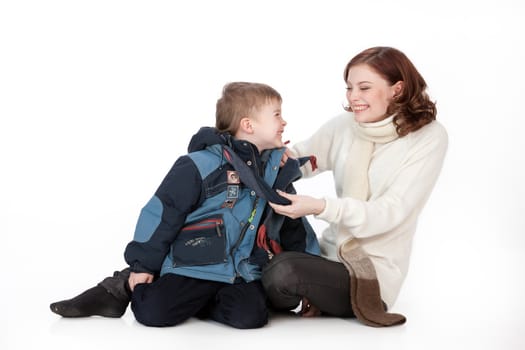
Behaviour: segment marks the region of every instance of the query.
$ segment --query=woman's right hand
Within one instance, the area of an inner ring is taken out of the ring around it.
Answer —
[[[277,189],[277,193],[281,196],[289,200],[292,203],[288,205],[280,205],[270,202],[269,204],[277,214],[284,215],[294,219],[304,216],[309,215],[318,215],[324,211],[326,204],[325,200],[308,196],[291,194],[278,190]]]
[[[154,277],[152,274],[146,273],[139,273],[131,272],[128,281],[131,291],[133,291],[135,286],[138,284],[145,283],[150,283],[152,282]]]

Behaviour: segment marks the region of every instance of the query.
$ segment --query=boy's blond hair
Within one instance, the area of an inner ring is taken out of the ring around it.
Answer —
[[[234,136],[238,130],[241,119],[250,115],[253,110],[259,108],[273,99],[282,102],[282,98],[276,90],[269,86],[261,83],[239,82],[233,82],[225,85],[223,89],[221,98],[217,100],[216,109],[216,127],[220,133],[227,132]]]

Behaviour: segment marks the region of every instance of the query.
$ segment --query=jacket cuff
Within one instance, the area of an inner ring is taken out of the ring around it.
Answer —
[[[155,273],[145,268],[140,264],[136,262],[132,265],[130,265],[130,271],[136,273],[148,273],[154,275]]]

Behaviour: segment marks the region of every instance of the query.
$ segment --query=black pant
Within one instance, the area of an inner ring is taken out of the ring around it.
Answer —
[[[270,302],[275,309],[282,310],[291,310],[297,307],[304,296],[325,314],[340,317],[355,317],[351,307],[350,294],[350,280],[348,271],[342,263],[334,262],[321,257],[299,252],[283,252],[273,258],[263,271],[262,282]]]
[[[176,325],[194,316],[201,318],[210,318],[218,322],[237,328],[245,329],[262,327],[267,323],[268,313],[265,294],[260,281],[246,283],[230,284],[181,276],[169,273],[164,275],[150,284],[137,284],[132,294],[131,307],[137,321],[145,325],[159,327]]]

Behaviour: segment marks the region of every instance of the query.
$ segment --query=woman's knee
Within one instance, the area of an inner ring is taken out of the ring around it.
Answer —
[[[275,257],[263,270],[262,281],[265,290],[274,289],[282,290],[295,285],[299,282],[299,277],[302,273],[302,265],[297,257],[297,254],[293,252],[283,252]]]

